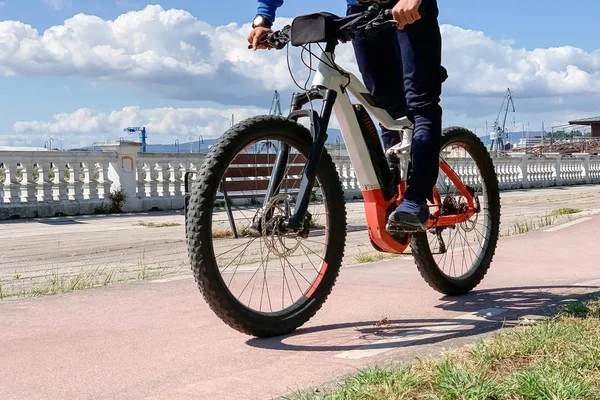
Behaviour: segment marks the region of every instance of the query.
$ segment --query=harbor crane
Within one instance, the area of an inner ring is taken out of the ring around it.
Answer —
[[[490,151],[505,151],[505,145],[508,140],[508,134],[506,130],[506,124],[507,116],[509,111],[509,107],[512,106],[512,110],[513,114],[516,111],[512,95],[510,88],[508,88],[501,107],[493,126],[493,130],[490,135],[491,142],[490,147]],[[500,124],[500,120],[503,113],[504,115],[502,120],[502,124]]]
[[[140,132],[141,142],[142,143],[141,152],[145,153],[146,151],[146,141],[147,137],[146,132],[146,128],[144,127],[129,127],[122,130],[129,133],[130,135],[136,132]]]
[[[282,115],[281,108],[280,100],[280,96],[277,90],[274,91],[274,96],[272,100],[271,109],[270,107],[269,115]]]

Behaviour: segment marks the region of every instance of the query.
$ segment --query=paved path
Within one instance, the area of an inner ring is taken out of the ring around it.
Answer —
[[[269,340],[252,339],[228,328],[209,311],[191,279],[154,282],[140,282],[35,299],[0,302],[0,399],[267,399],[332,380],[373,362],[431,354],[483,331],[500,327],[502,323],[580,294],[600,291],[600,247],[597,243],[600,232],[600,216],[555,229],[501,239],[492,269],[482,285],[471,295],[459,298],[444,298],[426,286],[410,260],[402,259],[345,268],[328,302],[312,321],[293,335]],[[377,322],[385,319],[387,323],[377,327]]]
[[[0,287],[6,292],[16,292],[38,286],[48,286],[48,282],[59,277],[78,275],[83,271],[97,271],[101,281],[110,273],[113,281],[137,277],[148,273],[166,275],[188,273],[187,249],[185,244],[184,219],[182,213],[141,213],[116,217],[106,216],[97,216],[2,222],[0,228],[2,235],[2,246],[0,250]],[[600,191],[597,186],[586,186],[505,192],[501,193],[502,209],[502,231],[505,235],[512,230],[513,221],[535,222],[552,210],[563,207],[575,207],[588,211],[600,210]],[[347,203],[349,230],[344,265],[356,264],[360,260],[358,256],[377,254],[369,243],[365,224],[363,203],[359,202]],[[139,223],[168,223],[177,225],[157,228],[150,228]]]

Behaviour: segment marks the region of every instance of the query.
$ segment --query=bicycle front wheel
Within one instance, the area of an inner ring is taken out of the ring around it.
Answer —
[[[411,242],[412,252],[418,269],[425,280],[433,289],[447,295],[460,295],[468,293],[480,283],[490,267],[495,251],[499,234],[500,220],[500,202],[498,182],[493,163],[486,148],[476,135],[464,128],[452,127],[444,130],[442,135],[440,157],[445,169],[440,168],[438,179],[434,190],[437,206],[430,209],[436,209],[440,216],[458,215],[468,208],[467,201],[457,186],[456,178],[472,195],[477,211],[464,222],[451,225],[433,226],[428,232],[415,234]]]
[[[249,119],[231,128],[214,144],[200,168],[198,177],[193,185],[187,215],[188,248],[193,272],[200,291],[211,308],[223,321],[236,330],[253,336],[266,337],[289,333],[305,323],[316,313],[326,300],[337,278],[343,257],[346,232],[346,213],[341,183],[331,158],[327,152],[323,152],[302,233],[291,233],[282,228],[282,222],[292,214],[303,170],[311,148],[312,141],[310,133],[305,127],[289,119],[276,116],[262,116]],[[273,178],[273,166],[285,160],[284,174],[270,201],[264,206],[264,197]],[[278,159],[276,155],[285,144],[290,150]]]

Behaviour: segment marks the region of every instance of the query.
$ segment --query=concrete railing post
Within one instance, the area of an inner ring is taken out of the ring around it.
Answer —
[[[110,142],[106,143],[93,143],[104,152],[113,152],[117,154],[117,158],[109,162],[108,174],[108,178],[112,183],[110,190],[114,191],[120,188],[126,193],[127,197],[126,202],[124,207],[124,211],[133,211],[138,209],[137,188],[136,170],[138,153],[139,147],[141,147],[141,143],[133,142]]]
[[[523,154],[519,157],[521,158],[520,162],[521,176],[521,186],[522,188],[526,188],[530,187],[528,171],[530,155],[528,154]]]
[[[545,155],[548,159],[553,161],[554,175],[554,181],[555,179],[554,185],[557,186],[562,186],[564,182],[564,181],[561,170],[562,159],[562,155],[558,153],[549,153]]]
[[[582,179],[583,183],[587,184],[591,183],[590,161],[591,156],[589,155],[591,154],[583,153],[575,153],[574,156],[576,156],[581,159],[582,164],[580,168],[581,168],[582,174]]]

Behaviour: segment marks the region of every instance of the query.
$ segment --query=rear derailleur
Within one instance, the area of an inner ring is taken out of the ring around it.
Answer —
[[[452,215],[457,215],[466,213],[468,209],[468,204],[465,202],[458,203],[454,196],[445,196],[440,212],[439,216]],[[441,227],[435,227],[429,230],[429,233],[436,235],[438,243],[439,254],[443,254],[447,252],[447,248],[442,236],[442,232],[446,229],[457,229],[455,224]],[[473,188],[467,185],[466,188],[473,198],[475,205],[475,214],[480,213],[480,205],[478,197],[476,196]]]

